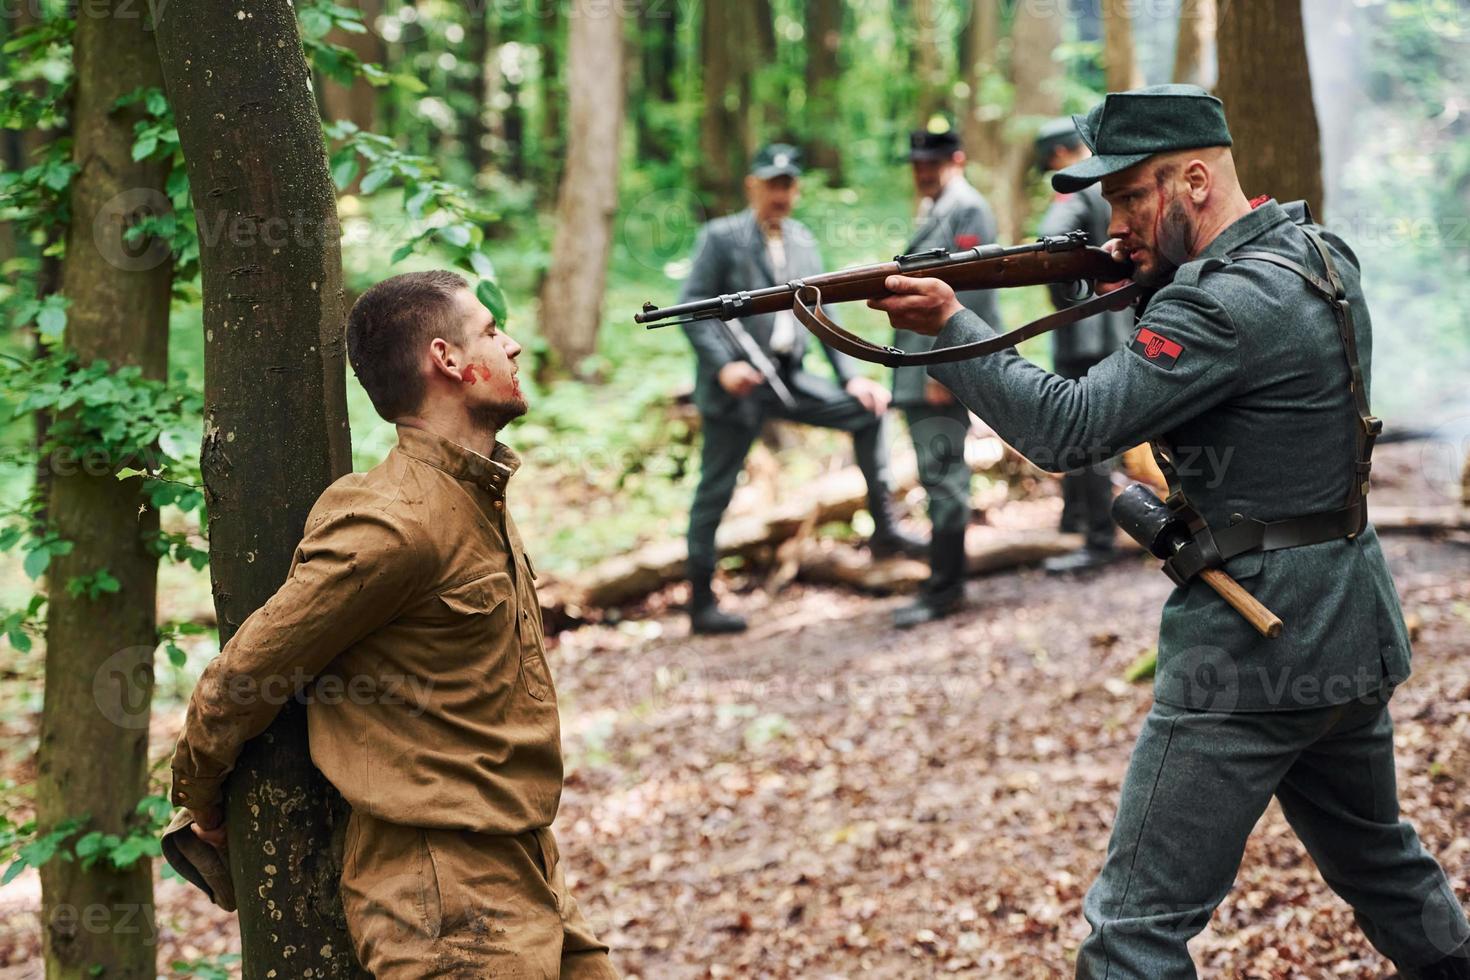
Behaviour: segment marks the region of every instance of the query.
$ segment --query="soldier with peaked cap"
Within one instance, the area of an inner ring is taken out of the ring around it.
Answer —
[[[1099,181],[1112,209],[1110,249],[1132,260],[1135,280],[1155,288],[1126,347],[1101,361],[1082,379],[1062,379],[1008,351],[930,370],[1020,452],[1044,464],[1078,455],[1099,460],[1150,437],[1172,486],[1169,504],[1191,527],[1191,541],[1167,566],[1177,585],[1161,617],[1154,700],[1132,756],[1104,865],[1083,904],[1092,931],[1078,952],[1077,975],[1086,978],[1177,980],[1196,976],[1187,947],[1232,886],[1248,835],[1273,797],[1331,887],[1351,905],[1366,936],[1410,980],[1470,979],[1470,925],[1444,872],[1399,814],[1389,699],[1409,673],[1410,648],[1395,588],[1366,508],[1369,460],[1379,425],[1367,408],[1371,328],[1356,256],[1344,241],[1314,223],[1304,204],[1246,198],[1237,179],[1223,105],[1192,85],[1114,93],[1076,124],[1094,155],[1053,175],[1055,189],[1072,193]],[[901,326],[937,335],[946,347],[996,335],[939,280],[895,276],[888,281],[891,297],[870,302]],[[1264,639],[1196,575],[1220,566],[1286,623],[1278,639]],[[1203,457],[1228,461],[1223,470],[1198,465]]]
[[[1106,461],[1066,472],[1062,479],[1064,505],[1061,522],[1063,532],[1084,534],[1084,545],[1078,551],[1046,560],[1044,568],[1051,574],[1082,572],[1103,566],[1115,559],[1115,528],[1110,512],[1112,498],[1111,463]],[[1051,332],[1053,369],[1060,377],[1076,380],[1126,342],[1133,329],[1133,311],[1126,309],[1101,313]],[[1080,230],[1087,233],[1091,245],[1104,245],[1112,212],[1096,183],[1072,192],[1059,191],[1038,224],[1037,235],[1061,235]],[[1092,156],[1071,118],[1050,121],[1039,132],[1035,142],[1036,165],[1042,172],[1055,172]],[[1076,301],[1068,285],[1050,286],[1053,304],[1060,310]]]
[[[930,575],[915,601],[895,612],[895,625],[901,630],[948,615],[958,607],[963,596],[966,565],[965,539],[970,513],[971,473],[963,452],[970,422],[968,410],[939,382],[927,376],[922,365],[894,369],[893,403],[904,411],[916,453],[919,478],[927,496],[932,530],[929,549]],[[936,248],[955,251],[996,242],[996,219],[987,201],[964,177],[965,152],[955,131],[912,131],[908,156],[919,201],[916,230],[903,251],[910,253]],[[991,324],[1001,323],[994,290],[962,292],[959,301]],[[907,352],[923,352],[933,347],[933,338],[902,329],[896,331],[893,346]]]
[[[882,385],[861,375],[854,359],[823,344],[837,379],[836,384],[802,369],[810,336],[789,311],[746,317],[739,326],[759,348],[759,358],[774,368],[793,400],[784,404],[758,369],[716,324],[705,321],[683,325],[698,360],[694,398],[703,420],[701,472],[691,509],[688,537],[691,630],[697,633],[739,632],[747,627],[743,618],[719,609],[711,589],[716,560],[716,534],[749,450],[767,416],[851,432],[858,464],[867,482],[869,508],[876,527],[868,545],[875,556],[922,552],[925,545],[898,526],[892,499],[885,420],[890,395]],[[691,272],[680,293],[681,301],[763,288],[824,271],[812,232],[790,215],[799,195],[800,161],[796,147],[777,143],[763,148],[755,157],[744,185],[750,208],[708,223],[699,233]]]

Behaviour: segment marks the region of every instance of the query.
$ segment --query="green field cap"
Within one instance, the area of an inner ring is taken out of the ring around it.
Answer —
[[[1108,176],[1133,166],[1154,155],[1175,150],[1232,145],[1221,101],[1195,85],[1161,85],[1107,95],[1105,100],[1085,115],[1072,116],[1078,131],[1095,155],[1053,175],[1053,188],[1064,193],[1076,192]]]

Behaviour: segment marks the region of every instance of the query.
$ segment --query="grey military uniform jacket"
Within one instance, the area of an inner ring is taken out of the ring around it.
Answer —
[[[1127,346],[1107,357],[1079,381],[1063,381],[1010,351],[929,370],[1028,459],[1050,470],[1064,470],[1161,435],[1171,447],[1186,495],[1212,527],[1226,527],[1235,512],[1268,522],[1335,509],[1345,504],[1352,475],[1357,414],[1348,387],[1346,359],[1329,306],[1292,272],[1259,260],[1229,260],[1230,253],[1248,249],[1276,252],[1320,274],[1322,264],[1298,226],[1311,221],[1305,205],[1267,202],[1232,224],[1150,300]],[[1362,535],[1300,547],[1239,555],[1224,569],[1285,622],[1279,639],[1263,639],[1200,579],[1175,589],[1161,614],[1155,699],[1180,707],[1232,711],[1268,711],[1342,703],[1396,684],[1408,676],[1410,650],[1394,585],[1371,523]],[[1341,239],[1323,231],[1351,303],[1364,378],[1371,363],[1371,327],[1356,256]],[[948,346],[984,339],[996,333],[972,312],[960,311],[946,324],[937,341]]]
[[[1134,324],[1133,310],[1127,309],[1102,313],[1053,331],[1051,335],[1054,364],[1096,362],[1121,347],[1131,335]],[[1064,235],[1079,230],[1086,232],[1091,245],[1100,246],[1107,241],[1112,209],[1101,195],[1100,185],[1094,184],[1079,192],[1058,195],[1041,219],[1037,234],[1044,236]],[[1051,287],[1053,302],[1058,309],[1073,305],[1068,284]]]
[[[951,251],[995,243],[997,235],[996,219],[986,199],[958,173],[947,184],[905,248],[905,254],[941,247]],[[924,404],[925,369],[921,366],[895,368],[893,383],[894,402],[902,408]],[[996,292],[992,290],[976,290],[958,294],[958,300],[988,323],[999,328],[1001,324]],[[934,347],[934,339],[911,331],[899,330],[895,332],[894,347],[907,352],[924,352]]]
[[[680,291],[679,303],[778,284],[768,259],[765,240],[752,209],[710,221],[700,230],[691,271]],[[741,357],[731,348],[717,323],[700,321],[681,325],[694,349],[697,361],[694,401],[702,413],[718,417],[747,415],[756,406],[754,399],[739,399],[726,392],[716,380],[721,367]],[[769,314],[741,317],[743,327],[798,390],[804,386],[800,369],[812,335],[803,326],[795,323],[796,339],[789,354],[782,357],[769,346],[776,317]],[[786,277],[782,281],[822,273],[822,261],[812,233],[800,222],[787,218],[781,223],[786,259]],[[860,372],[854,359],[823,344],[839,383],[844,385]]]

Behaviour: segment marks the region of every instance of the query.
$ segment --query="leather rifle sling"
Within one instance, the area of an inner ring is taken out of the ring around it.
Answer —
[[[1040,318],[1020,327],[985,340],[920,352],[905,352],[893,347],[875,345],[839,326],[822,310],[820,288],[794,279],[788,285],[793,286],[793,310],[797,319],[820,340],[837,350],[859,359],[889,367],[941,364],[974,358],[1010,348],[1023,341],[1106,311],[1120,310],[1134,303],[1141,294],[1144,287],[1134,283]]]

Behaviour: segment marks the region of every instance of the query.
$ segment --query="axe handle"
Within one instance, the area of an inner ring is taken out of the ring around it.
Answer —
[[[1206,568],[1198,574],[1208,584],[1264,637],[1275,638],[1279,636],[1283,626],[1282,621],[1228,574],[1218,568]]]

